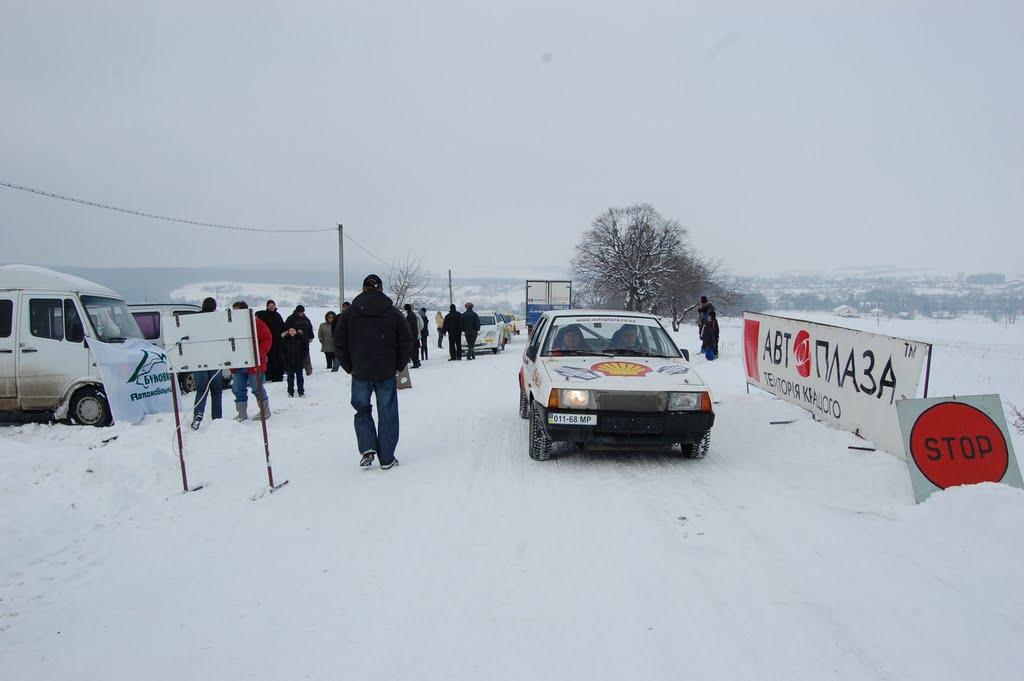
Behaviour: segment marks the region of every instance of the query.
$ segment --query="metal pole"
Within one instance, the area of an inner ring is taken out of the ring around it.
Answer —
[[[178,404],[176,384],[179,375],[171,373],[171,390],[173,407],[175,415],[176,433],[179,452],[179,460],[182,478],[183,490],[186,494],[189,491],[184,457],[183,454],[183,442],[181,432],[181,424]]]
[[[454,304],[453,296],[452,277],[452,273],[450,268],[448,271],[449,296],[449,301],[450,305]]]
[[[254,354],[257,403],[259,408],[269,486],[271,493],[289,483],[287,479],[279,485],[274,484],[266,423],[265,401],[258,397],[264,393],[264,384],[262,378],[262,374],[259,370],[260,359],[256,331],[256,319],[251,309],[249,313],[252,333],[252,345]],[[243,366],[240,371],[247,371]]]
[[[930,377],[930,371],[932,355],[932,350],[933,346],[929,343],[926,365],[926,371],[924,389],[924,398],[928,398],[928,393]]]
[[[338,238],[339,260],[339,315],[344,301],[345,292],[344,291],[344,251],[343,226],[340,222],[338,225]]]

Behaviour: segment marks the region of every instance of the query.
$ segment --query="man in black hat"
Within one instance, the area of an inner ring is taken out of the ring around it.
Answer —
[[[354,426],[361,458],[360,467],[371,467],[376,455],[384,471],[398,464],[395,452],[399,437],[399,415],[396,376],[408,363],[412,352],[412,337],[406,319],[382,290],[382,279],[372,273],[364,279],[362,292],[354,298],[350,307],[341,314],[334,331],[334,344],[341,367],[352,376],[351,403],[355,411]],[[373,422],[371,394],[376,394],[378,423]]]

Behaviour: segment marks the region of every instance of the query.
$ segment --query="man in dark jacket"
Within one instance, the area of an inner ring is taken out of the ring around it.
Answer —
[[[467,360],[475,360],[475,351],[474,347],[480,327],[480,322],[479,317],[473,309],[473,303],[467,302],[465,305],[465,311],[462,315],[462,328],[466,339],[467,353]]]
[[[291,326],[302,332],[302,339],[304,343],[302,362],[301,368],[306,370],[307,375],[312,374],[312,369],[311,360],[309,354],[309,347],[311,342],[315,337],[311,321],[305,314],[305,309],[303,305],[299,304],[295,308],[293,312],[285,321],[284,332]],[[285,348],[282,348],[282,356],[284,357]],[[285,357],[285,365],[288,361]]]
[[[412,368],[419,368],[421,365],[419,358],[420,348],[419,319],[411,304],[407,303],[404,305],[405,317],[409,327],[413,342],[412,358]]]
[[[277,311],[275,300],[267,300],[266,309],[255,312],[255,316],[266,324],[271,333],[273,341],[267,356],[266,382],[281,382],[284,377],[283,348],[281,335],[285,327],[283,318]]]
[[[399,438],[399,418],[396,376],[407,364],[412,354],[412,337],[406,319],[382,290],[382,280],[372,273],[363,280],[363,292],[353,299],[351,306],[340,317],[335,327],[334,342],[337,356],[343,369],[352,376],[351,403],[355,411],[354,426],[361,458],[360,467],[372,467],[375,454],[379,459],[382,469],[387,470],[399,463],[394,454]],[[370,399],[372,394],[376,395],[379,425],[374,424]]]
[[[449,351],[450,356],[449,361],[461,360],[461,336],[462,332],[461,319],[462,315],[457,311],[456,306],[452,304],[449,312],[444,318],[444,331],[448,337]]]

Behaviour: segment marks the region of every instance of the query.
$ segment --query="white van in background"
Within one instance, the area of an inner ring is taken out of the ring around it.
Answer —
[[[112,418],[100,375],[88,346],[88,338],[95,338],[105,342],[122,342],[128,338],[142,338],[142,334],[122,297],[118,293],[93,282],[45,268],[26,265],[0,265],[0,411],[33,412],[51,412],[55,419],[69,419],[78,424],[98,426],[110,425]]]

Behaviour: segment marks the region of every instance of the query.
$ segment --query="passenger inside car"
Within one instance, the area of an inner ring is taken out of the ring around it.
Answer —
[[[590,353],[592,350],[583,338],[582,330],[574,324],[559,330],[552,344],[550,355],[556,355],[569,354]]]

